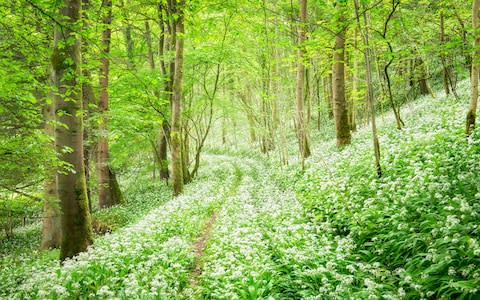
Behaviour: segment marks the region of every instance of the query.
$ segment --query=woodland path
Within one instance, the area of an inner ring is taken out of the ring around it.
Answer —
[[[275,184],[271,171],[266,163],[252,159],[242,159],[231,157],[235,162],[236,179],[224,196],[221,205],[214,211],[204,227],[202,234],[198,237],[193,246],[195,254],[195,264],[189,278],[187,287],[183,291],[183,296],[190,299],[219,298],[237,298],[239,294],[243,298],[255,298],[272,294],[275,281],[273,276],[279,276],[285,260],[290,260],[289,256],[293,255],[292,246],[310,246],[316,243],[315,230],[306,224],[304,209],[291,191],[283,191]]]

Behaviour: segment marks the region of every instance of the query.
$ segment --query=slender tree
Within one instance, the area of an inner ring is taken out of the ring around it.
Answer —
[[[480,72],[480,67],[479,63],[480,55],[480,31],[479,33],[480,25],[480,0],[474,0],[472,7],[472,20],[474,36],[474,51],[472,63],[471,88],[471,97],[469,110],[467,114],[466,123],[466,132],[467,136],[470,136],[475,126],[477,109],[478,95],[478,84]]]
[[[365,67],[366,71],[367,95],[368,108],[370,115],[371,119],[372,137],[374,152],[375,164],[378,176],[381,177],[382,175],[382,171],[380,161],[380,149],[378,137],[377,133],[375,113],[375,101],[373,87],[372,75],[371,56],[371,52],[369,38],[369,34],[368,30],[369,26],[365,4],[364,3],[362,9],[363,27],[360,20],[360,6],[358,0],[354,0],[355,10],[358,28],[359,31],[363,39],[365,49],[363,50],[364,54]]]
[[[176,196],[182,193],[184,183],[183,178],[182,155],[182,136],[181,130],[182,126],[181,117],[181,111],[183,68],[184,35],[184,0],[181,0],[174,4],[175,11],[178,17],[176,21],[175,32],[176,30],[175,63],[174,78],[173,83],[172,106],[172,125],[170,135],[171,143],[172,161],[173,194]]]
[[[400,4],[400,0],[391,0],[391,9],[384,23],[383,30],[380,34],[383,39],[386,43],[388,48],[389,54],[389,58],[387,62],[384,66],[384,76],[387,86],[387,95],[393,111],[396,121],[397,129],[402,129],[405,125],[400,115],[400,110],[397,106],[393,98],[392,85],[390,77],[389,69],[393,62],[395,57],[391,41],[387,37],[388,30],[388,26],[395,13],[397,9]]]
[[[101,208],[113,206],[120,203],[122,199],[121,193],[118,187],[114,173],[109,164],[108,128],[109,82],[110,59],[109,56],[110,52],[111,36],[112,10],[112,0],[105,0],[101,3],[104,10],[103,23],[105,27],[102,33],[101,63],[99,81],[100,88],[99,105],[99,111],[101,119],[99,127],[100,134],[98,144],[97,163],[99,191],[99,205]]]
[[[304,103],[305,101],[305,50],[304,45],[306,38],[305,29],[306,31],[307,7],[307,0],[299,0],[300,6],[299,16],[298,35],[297,65],[296,99],[296,115],[297,135],[301,162],[303,170],[307,151],[306,146],[307,141],[306,136]]]
[[[62,26],[57,25],[55,29],[53,54],[52,61],[54,84],[57,90],[54,97],[56,111],[58,115],[57,119],[62,125],[56,127],[56,142],[57,150],[61,155],[61,159],[70,166],[58,174],[58,195],[60,200],[62,213],[62,239],[60,256],[61,260],[71,257],[85,250],[93,241],[92,235],[91,218],[88,205],[83,156],[83,118],[81,114],[82,110],[82,94],[79,79],[81,72],[81,41],[79,32],[81,5],[81,0],[65,0],[60,10],[63,22]]]
[[[171,92],[172,82],[171,73],[169,70],[172,64],[168,64],[168,60],[165,55],[166,50],[170,50],[172,42],[171,39],[167,39],[168,35],[168,32],[165,25],[169,21],[166,19],[165,6],[162,2],[157,6],[158,18],[158,22],[160,29],[158,48],[160,70],[163,80],[164,78],[163,89],[161,96],[164,101],[165,99],[168,105],[164,105],[162,126],[160,129],[157,156],[159,164],[160,179],[165,181],[167,183],[170,176],[168,166],[168,145],[170,134],[170,125],[168,121],[169,112],[171,107],[171,98],[172,94]],[[170,26],[166,27],[170,29]]]
[[[82,74],[83,78],[82,83],[82,97],[84,112],[84,161],[86,181],[87,190],[87,194],[89,201],[90,212],[92,210],[90,182],[91,177],[90,166],[90,160],[93,150],[97,147],[93,146],[96,142],[91,138],[93,135],[93,124],[89,124],[89,120],[93,113],[92,105],[96,104],[96,100],[93,86],[92,85],[92,76],[90,71],[87,66],[88,64],[87,53],[90,48],[88,42],[82,40]],[[83,25],[84,31],[90,27],[90,23],[87,12],[91,6],[90,0],[82,0],[82,13]]]

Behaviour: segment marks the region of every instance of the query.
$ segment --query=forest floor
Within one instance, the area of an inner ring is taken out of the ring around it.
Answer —
[[[26,255],[7,255],[0,259],[0,298],[121,299],[405,299],[463,297],[471,300],[480,298],[480,222],[480,145],[476,137],[467,141],[464,136],[464,117],[468,95],[464,85],[460,101],[439,95],[435,98],[424,97],[402,107],[406,128],[400,131],[395,129],[392,116],[388,115],[379,118],[384,176],[378,179],[374,171],[369,127],[361,128],[354,136],[352,145],[340,151],[331,140],[313,144],[314,155],[307,160],[307,170],[302,172],[292,156],[290,166],[282,166],[250,150],[229,151],[212,149],[205,155],[200,176],[187,186],[183,195],[168,201],[148,213],[138,221],[97,239],[94,246],[84,253],[60,266],[52,254],[37,255],[33,260]],[[292,140],[292,154],[296,146]]]

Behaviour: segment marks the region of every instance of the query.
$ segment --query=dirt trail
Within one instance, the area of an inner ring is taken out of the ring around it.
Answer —
[[[213,226],[216,220],[217,214],[216,212],[213,212],[202,233],[196,241],[193,246],[194,246],[195,259],[194,266],[193,270],[188,281],[191,288],[198,286],[199,282],[199,278],[202,273],[203,269],[203,258],[205,254],[204,252],[208,241],[210,237]]]

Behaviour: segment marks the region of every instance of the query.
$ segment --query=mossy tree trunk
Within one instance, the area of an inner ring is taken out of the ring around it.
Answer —
[[[56,26],[55,31],[55,39],[52,60],[54,83],[57,90],[54,97],[58,120],[62,125],[55,128],[56,144],[57,151],[61,154],[61,159],[69,164],[69,169],[62,170],[58,175],[58,196],[61,204],[62,216],[62,239],[60,255],[61,260],[72,257],[85,250],[93,241],[92,233],[91,218],[88,205],[83,155],[83,119],[81,114],[82,108],[82,94],[80,85],[81,65],[81,42],[79,33],[81,5],[80,0],[65,0],[59,14],[63,17],[64,27]]]
[[[173,194],[176,196],[182,193],[184,185],[182,151],[182,132],[181,111],[182,89],[183,69],[184,33],[184,17],[183,13],[184,7],[184,1],[181,0],[173,6],[178,17],[176,21],[175,32],[176,30],[175,62],[172,101],[172,125],[170,134],[172,158],[172,166]]]

